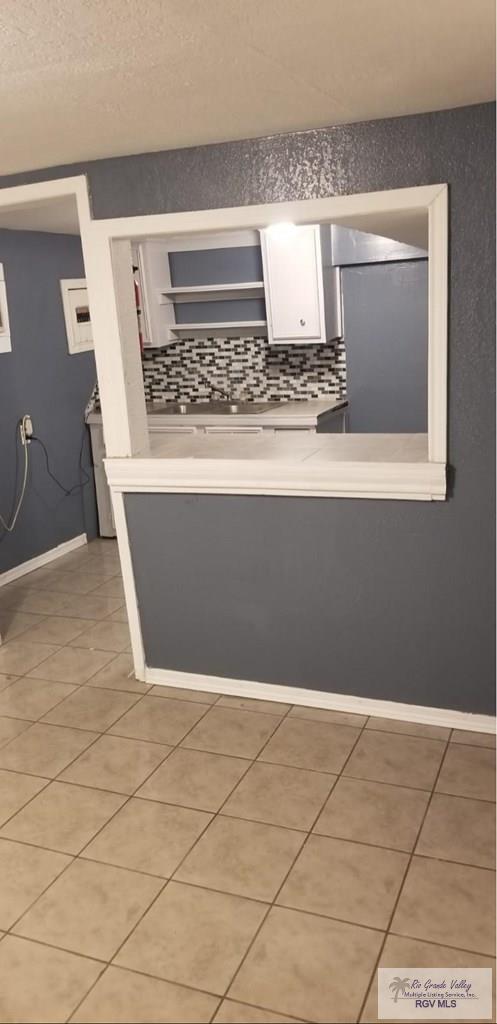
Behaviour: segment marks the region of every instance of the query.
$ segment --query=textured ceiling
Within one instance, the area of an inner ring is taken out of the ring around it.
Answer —
[[[41,0],[1,0],[0,11],[0,174],[86,159],[179,147],[471,104],[492,99],[495,92],[494,53],[494,0],[205,0]]]

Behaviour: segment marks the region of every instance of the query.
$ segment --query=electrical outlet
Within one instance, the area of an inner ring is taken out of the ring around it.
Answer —
[[[32,420],[30,414],[25,414],[22,418],[19,425],[21,442],[23,446],[30,443],[31,439],[33,435],[33,429]]]

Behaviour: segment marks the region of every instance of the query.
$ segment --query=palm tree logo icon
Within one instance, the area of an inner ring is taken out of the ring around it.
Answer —
[[[396,1003],[398,1001],[399,993],[405,995],[406,991],[406,987],[409,982],[409,977],[401,978],[397,975],[390,984],[389,989],[396,994],[394,994],[394,1002]]]

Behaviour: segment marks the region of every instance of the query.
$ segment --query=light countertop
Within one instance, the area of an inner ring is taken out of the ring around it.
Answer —
[[[415,499],[420,500],[444,500],[446,492],[445,464],[428,461],[428,436],[424,434],[336,434],[278,430],[273,432],[227,434],[193,433],[187,434],[150,432],[148,448],[130,457],[105,459],[108,482],[114,491],[280,495]]]
[[[229,422],[234,426],[294,427],[311,429],[316,427],[319,419],[345,408],[347,404],[346,400],[329,398],[318,400],[282,401],[272,408],[263,412],[230,415],[226,414],[208,414],[203,411],[199,402],[199,413],[184,415],[167,412],[167,404],[161,402],[155,403],[147,402],[147,412],[152,430],[158,430],[162,427],[179,426],[222,426],[227,427]],[[88,417],[88,423],[100,424],[102,419],[100,411],[93,411]]]
[[[294,434],[279,434],[263,435],[181,435],[151,436],[150,451],[145,457],[156,459],[187,460],[246,460],[303,463],[311,463],[339,461],[344,462],[425,462],[428,457],[428,440],[426,434]]]

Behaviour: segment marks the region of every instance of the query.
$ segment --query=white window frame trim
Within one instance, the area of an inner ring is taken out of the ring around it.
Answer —
[[[445,465],[447,457],[447,394],[448,188],[446,184],[440,184],[362,194],[239,207],[92,221],[90,227],[90,246],[92,250],[105,250],[113,265],[114,297],[123,295],[123,306],[120,317],[121,331],[126,331],[125,321],[131,312],[123,294],[127,291],[131,295],[131,281],[126,250],[131,241],[165,235],[184,236],[215,232],[253,230],[283,220],[302,224],[312,222],[345,222],[352,217],[370,216],[395,212],[425,212],[428,216],[429,248],[428,403],[428,462]],[[138,444],[130,444],[126,450],[108,450],[109,458],[132,455],[147,448],[140,436]],[[114,303],[109,303],[106,330],[115,332]],[[133,317],[131,338],[123,338],[123,349],[135,344],[137,335]],[[116,411],[111,409],[109,418],[116,419]],[[100,289],[108,288],[101,278]]]
[[[10,353],[12,350],[8,308],[7,295],[3,264],[0,262],[0,354]]]

